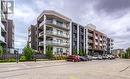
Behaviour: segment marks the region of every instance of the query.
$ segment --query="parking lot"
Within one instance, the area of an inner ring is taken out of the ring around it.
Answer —
[[[29,62],[24,62],[16,64],[17,63],[12,63],[0,64],[0,79],[130,79],[130,60],[124,59],[117,59],[113,60],[97,60],[82,62],[75,62],[57,61],[47,61]]]

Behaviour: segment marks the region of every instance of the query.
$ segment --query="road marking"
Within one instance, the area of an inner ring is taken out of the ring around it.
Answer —
[[[128,66],[119,72],[122,72],[126,70],[130,67],[130,65]]]

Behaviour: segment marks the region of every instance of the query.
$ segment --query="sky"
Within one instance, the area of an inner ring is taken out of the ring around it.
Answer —
[[[114,39],[114,47],[115,49],[120,48],[126,49],[126,48],[130,47],[130,0],[14,0],[15,5],[14,10],[14,14],[10,17],[14,20],[15,28],[15,48],[23,48],[27,42],[28,32],[28,27],[32,24],[36,24],[36,22],[38,15],[45,10],[54,10],[72,19],[73,21],[85,26],[90,23],[95,25],[97,30],[98,30],[104,33],[108,36]]]

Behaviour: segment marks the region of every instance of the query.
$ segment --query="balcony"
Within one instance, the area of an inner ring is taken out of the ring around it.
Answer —
[[[67,28],[67,25],[63,23],[64,24],[59,23],[54,20],[46,20],[46,24],[49,25],[53,26],[57,28],[64,29],[62,30],[67,30],[68,32],[69,28],[68,26]]]
[[[7,22],[7,20],[5,14],[1,11],[2,12],[1,15],[1,21],[3,22]]]
[[[89,46],[88,49],[92,49],[92,46]]]
[[[88,32],[88,36],[93,37],[93,34],[89,33]]]
[[[0,21],[0,25],[2,29],[2,32],[6,32],[5,27]]]
[[[101,42],[99,45],[102,46]]]
[[[43,46],[44,44],[44,42],[42,40],[40,43],[39,41],[39,46]]]
[[[43,21],[39,24],[39,28],[42,28],[40,27],[44,25],[44,21]]]
[[[104,39],[100,38],[100,42],[101,41]]]
[[[98,39],[97,35],[96,37],[95,35],[95,39]]]
[[[66,33],[60,34],[55,31],[48,30],[47,29],[46,34],[55,36],[58,37],[56,36],[63,38],[67,38],[68,40],[69,36],[69,35],[64,34]]]
[[[39,33],[39,37],[43,36],[44,32],[45,31],[43,31]]]
[[[98,45],[98,42],[95,42],[95,45]]]
[[[88,40],[88,43],[93,43],[93,41],[92,40]]]
[[[68,43],[64,43],[63,41],[63,43],[57,42],[53,40],[52,41],[48,40],[46,42],[47,45],[59,46],[62,47],[69,47],[69,44]]]
[[[0,42],[1,40],[4,44],[5,42],[5,38],[2,36],[0,36]]]

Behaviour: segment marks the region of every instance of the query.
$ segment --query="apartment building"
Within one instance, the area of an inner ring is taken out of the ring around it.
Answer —
[[[113,44],[114,39],[113,41],[113,39],[108,37],[107,40],[107,50],[108,54],[112,54],[114,42]]]
[[[1,17],[0,15],[1,20],[0,25],[0,43],[5,50],[7,44],[6,41],[6,36],[7,30],[6,32],[5,25],[6,27],[8,23],[7,22],[7,10],[5,9],[7,5],[5,3],[4,5],[2,1],[0,2],[1,4],[0,9],[1,7],[0,11],[1,9],[0,13],[1,11]]]
[[[1,1],[1,7],[0,5],[1,9],[0,8],[1,12],[0,10],[1,14],[1,17],[0,15],[1,20],[0,25],[0,43],[2,46],[6,51],[6,52],[10,52],[10,49],[14,49],[14,27],[13,20],[8,19],[8,15],[7,4],[3,3],[6,1],[4,0]]]
[[[84,49],[84,27],[81,25],[74,22],[72,22],[72,24],[71,28],[72,28],[71,32],[71,36],[72,40],[71,41],[72,45],[71,46],[72,54],[77,54],[80,52],[78,51]]]
[[[14,25],[13,20],[8,19],[8,26],[6,26],[6,30],[7,32],[6,37],[7,35],[6,39],[7,37],[6,41],[7,40],[6,42],[7,44],[7,48],[10,49],[14,48]]]
[[[38,37],[37,35],[38,39],[38,48],[39,52],[43,52],[45,55],[46,51],[46,47],[49,45],[52,45],[53,47],[53,49],[52,50],[54,54],[70,54],[70,33],[71,19],[69,19],[69,18],[54,11],[50,10],[47,10],[43,11],[37,19],[37,29],[38,27],[37,33]]]
[[[79,54],[80,49],[85,51],[86,54],[93,55],[100,55],[107,54],[111,53],[113,41],[109,37],[109,41],[108,38],[104,33],[103,33],[96,30],[96,26],[92,24],[88,24],[87,26],[83,26],[75,22],[74,22],[69,18],[63,15],[51,10],[45,10],[39,15],[37,19],[37,23],[35,26],[33,25],[32,24],[30,28],[29,26],[29,41],[32,48],[36,49],[41,53],[46,53],[46,48],[48,45],[52,45],[53,47],[53,54],[63,54],[72,55]],[[36,44],[37,41],[37,46]]]
[[[92,24],[88,24],[85,28],[85,49],[86,53],[88,53],[90,55],[100,55],[107,54],[107,36],[104,34],[96,30],[96,26]]]
[[[31,25],[28,29],[28,38],[29,46],[35,50],[37,50],[37,25]]]

